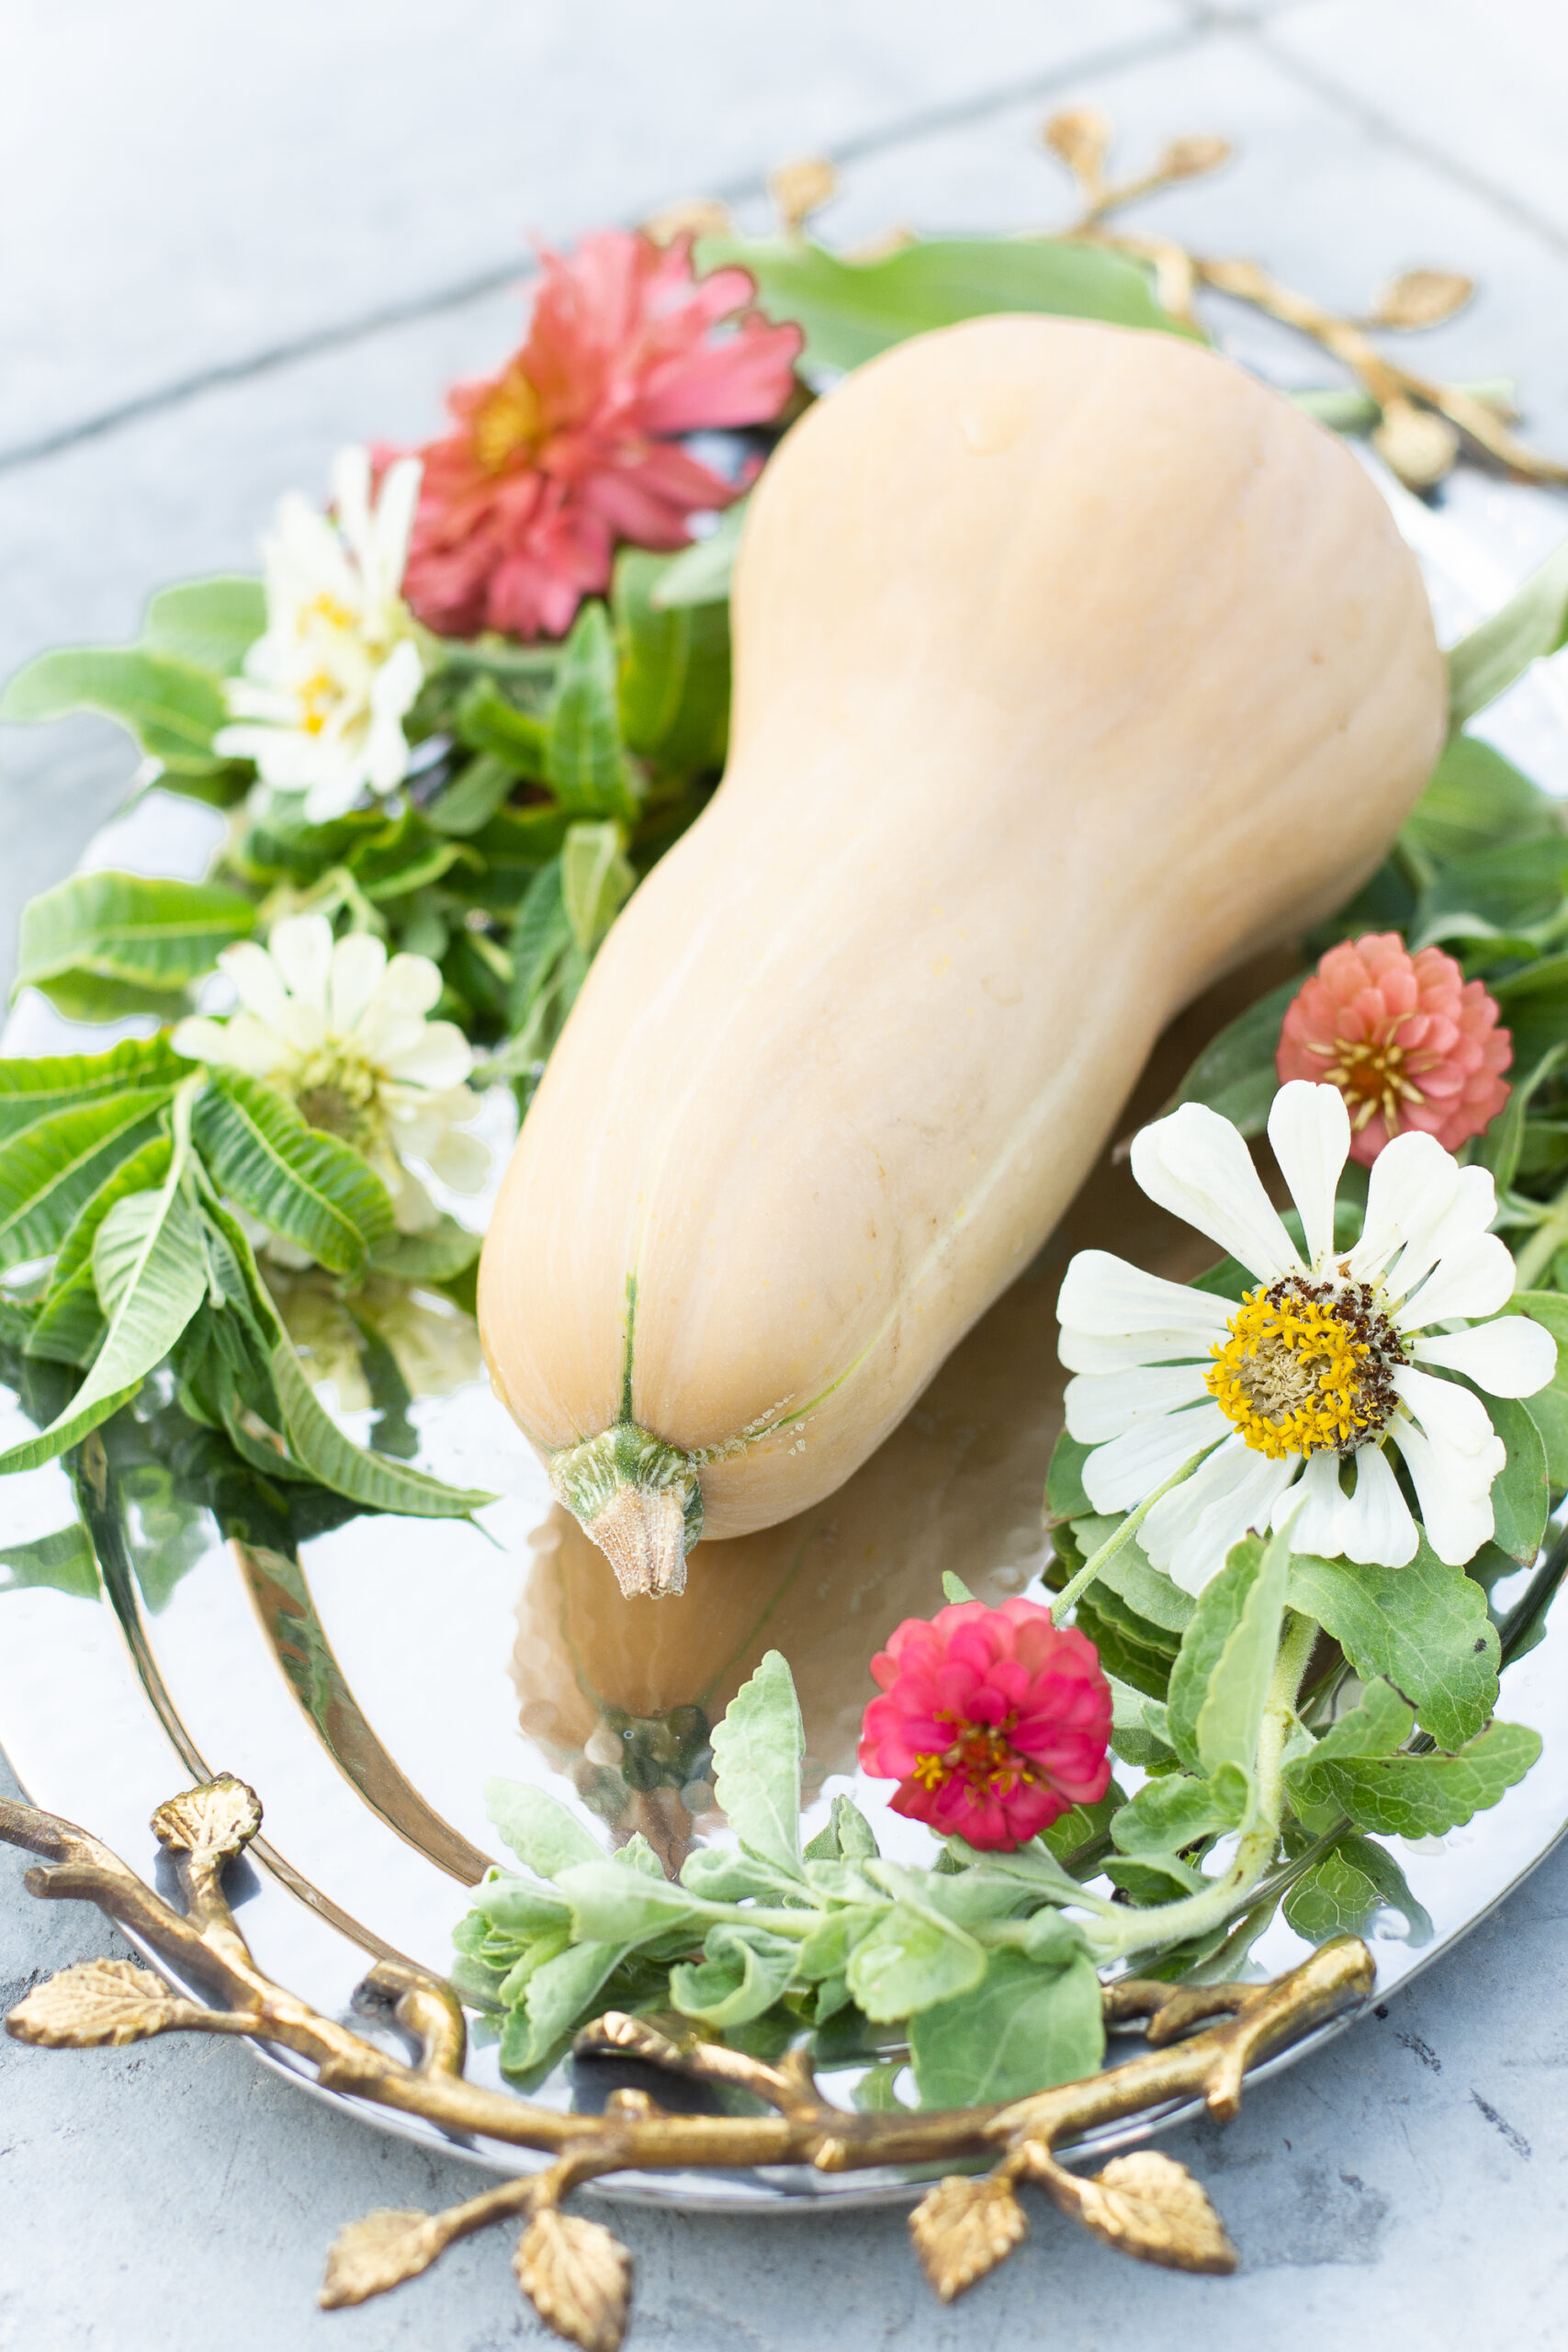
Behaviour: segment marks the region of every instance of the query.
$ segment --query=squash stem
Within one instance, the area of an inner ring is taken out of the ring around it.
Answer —
[[[1224,1439],[1220,1438],[1200,1450],[1128,1515],[1062,1589],[1051,1606],[1053,1623],[1061,1625],[1079,1599],[1116,1555],[1130,1543],[1155,1503],[1190,1477]]]
[[[624,1596],[679,1594],[685,1585],[685,1558],[700,1536],[704,1519],[698,1468],[691,1455],[627,1420],[553,1455],[548,1466],[552,1487],[613,1565]]]

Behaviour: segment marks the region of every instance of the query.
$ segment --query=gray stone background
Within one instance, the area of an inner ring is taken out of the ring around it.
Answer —
[[[1131,166],[1176,132],[1223,131],[1243,150],[1227,172],[1161,199],[1148,220],[1213,251],[1247,253],[1349,311],[1399,267],[1444,263],[1483,281],[1473,308],[1418,346],[1435,372],[1517,378],[1537,443],[1568,452],[1568,29],[1554,0],[1292,0],[1235,8],[1158,0],[805,0],[782,12],[714,0],[0,0],[0,674],[51,642],[130,638],[150,585],[254,560],[254,537],[283,488],[319,486],[341,441],[428,432],[446,380],[497,360],[514,338],[517,268],[530,234],[560,239],[695,191],[729,194],[760,220],[761,175],[775,161],[827,151],[845,172],[825,233],[853,240],[897,220],[931,232],[1063,220],[1066,192],[1034,141],[1048,107],[1093,102],[1118,119]],[[633,2347],[1045,2345],[1068,2352],[1294,2347],[1378,2335],[1412,2349],[1564,2344],[1568,1854],[1561,1855],[1433,1973],[1314,2061],[1250,2093],[1239,2123],[1168,2141],[1211,2185],[1244,2257],[1234,2280],[1192,2280],[1122,2262],[1042,2211],[1027,2249],[951,2312],[929,2299],[895,2213],[749,2222],[622,2211],[638,2271]],[[0,2042],[0,2352],[273,2352],[321,2346],[476,2352],[542,2338],[494,2239],[469,2243],[390,2301],[330,2318],[312,2307],[326,2241],[370,2205],[436,2206],[472,2192],[473,2173],[323,2110],[220,2041],[59,2056]],[[123,791],[131,760],[112,729],[86,721],[37,734],[0,729],[0,955],[8,967],[19,904],[69,867]],[[93,1912],[33,1904],[12,1854],[0,1856],[0,2008],[49,1972],[114,1944]]]

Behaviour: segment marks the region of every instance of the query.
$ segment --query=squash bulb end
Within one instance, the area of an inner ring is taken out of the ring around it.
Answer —
[[[689,1455],[628,1421],[552,1456],[549,1467],[552,1487],[590,1537],[609,1558],[625,1597],[676,1595],[684,1590],[686,1556],[700,1536],[703,1521],[702,1492],[695,1464]]]

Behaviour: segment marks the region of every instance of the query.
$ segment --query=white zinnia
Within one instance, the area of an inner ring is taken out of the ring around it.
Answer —
[[[491,1155],[481,1139],[458,1131],[481,1107],[465,1082],[474,1064],[471,1047],[456,1023],[424,1018],[442,992],[441,972],[431,959],[404,952],[389,959],[380,940],[359,933],[335,941],[326,917],[309,913],[276,923],[265,948],[246,941],[225,949],[219,960],[238,994],[241,1009],[226,1020],[198,1015],[181,1021],[172,1035],[175,1050],[193,1059],[247,1070],[288,1093],[310,1123],[362,1150],[393,1193],[398,1224],[405,1232],[427,1228],[438,1215],[424,1188],[404,1163],[414,1159],[456,1192],[475,1193],[484,1182]]]
[[[264,541],[268,626],[246,654],[243,676],[230,682],[226,697],[235,723],[218,730],[213,746],[225,756],[253,759],[265,783],[284,793],[304,792],[307,820],[322,823],[350,809],[366,788],[381,797],[393,791],[408,774],[410,752],[401,724],[423,683],[423,670],[411,615],[400,594],[423,471],[418,459],[400,459],[389,468],[373,504],[369,452],[357,447],[340,453],[332,471],[335,520],[293,492],[279,504],[275,533]]]
[[[1197,1471],[1151,1509],[1138,1538],[1149,1559],[1189,1592],[1201,1589],[1246,1531],[1292,1520],[1294,1550],[1396,1567],[1415,1556],[1417,1532],[1385,1451],[1391,1442],[1404,1457],[1430,1547],[1448,1564],[1465,1563],[1495,1532],[1491,1489],[1507,1457],[1483,1406],[1472,1392],[1419,1367],[1455,1371],[1498,1397],[1529,1396],[1553,1378],[1556,1344],[1538,1324],[1519,1316],[1449,1331],[1457,1319],[1496,1316],[1514,1290],[1514,1261],[1489,1227],[1496,1208],[1491,1174],[1459,1163],[1427,1134],[1409,1131],[1388,1142],[1371,1168],[1363,1236],[1348,1251],[1334,1250],[1334,1200],[1351,1141],[1348,1110],[1337,1089],[1293,1080],[1276,1094],[1269,1136],[1303,1226],[1304,1261],[1270,1203],[1238,1129],[1210,1109],[1190,1103],[1141,1131],[1132,1146],[1132,1170],[1145,1193],[1239,1260],[1263,1287],[1246,1305],[1160,1279],[1102,1251],[1082,1251],[1070,1262],[1058,1302],[1068,1433],[1093,1449],[1083,1465],[1083,1486],[1097,1512],[1134,1508],[1202,1447],[1223,1440]],[[1280,1430],[1314,1429],[1303,1450],[1282,1451]],[[1354,1464],[1353,1491],[1342,1492],[1343,1463]]]

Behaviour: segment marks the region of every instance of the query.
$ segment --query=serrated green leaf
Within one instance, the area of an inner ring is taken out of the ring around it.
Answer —
[[[252,934],[257,911],[250,900],[217,886],[106,870],[79,873],[28,902],[21,918],[14,994],[28,984],[48,991],[62,978],[80,975],[175,997],[214,967],[221,949]]]
[[[0,1149],[0,1269],[54,1253],[88,1201],[119,1164],[152,1137],[159,1114],[174,1090],[153,1086],[100,1097],[67,1106],[19,1130]]]
[[[1496,1803],[1529,1770],[1540,1753],[1540,1736],[1525,1726],[1495,1722],[1456,1753],[1400,1754],[1393,1751],[1401,1722],[1408,1737],[1412,1711],[1384,1684],[1370,1685],[1359,1708],[1335,1725],[1311,1755],[1286,1769],[1287,1788],[1309,1808],[1335,1805],[1360,1829],[1415,1838],[1445,1834]]]
[[[737,262],[754,276],[761,306],[770,319],[798,322],[807,333],[805,361],[810,366],[851,369],[905,338],[985,314],[1029,312],[1095,318],[1127,326],[1175,331],[1173,322],[1154,299],[1147,272],[1119,255],[1084,243],[1050,238],[925,240],[877,261],[849,263],[813,244],[704,237],[695,250],[702,271]]]
[[[495,1778],[485,1783],[486,1812],[501,1838],[530,1871],[545,1881],[554,1881],[558,1871],[574,1864],[604,1860],[602,1848],[588,1828],[561,1803],[535,1785]]]
[[[1433,1921],[1410,1890],[1397,1861],[1382,1848],[1352,1831],[1344,1831],[1287,1893],[1281,1905],[1288,1924],[1307,1940],[1318,1945],[1337,1935],[1367,1936],[1382,1912],[1392,1909],[1404,1918],[1406,1940],[1415,1949],[1431,1941]]]
[[[247,650],[266,629],[265,585],[259,578],[225,575],[174,585],[154,594],[149,605],[142,632],[142,647],[154,654],[172,657],[223,677],[239,673]]]
[[[575,819],[635,818],[637,802],[619,732],[616,663],[608,617],[603,602],[592,600],[583,605],[562,650],[556,695],[549,716],[545,776],[560,807]]]
[[[1137,1857],[1172,1854],[1202,1838],[1240,1826],[1246,1812],[1252,1772],[1225,1760],[1210,1778],[1170,1773],[1151,1780],[1111,1819],[1111,1836],[1120,1852]]]
[[[338,1428],[317,1399],[286,1333],[274,1347],[270,1366],[293,1453],[300,1465],[325,1487],[369,1509],[408,1516],[436,1518],[465,1517],[496,1498],[492,1493],[451,1487],[426,1474],[356,1447]]]
[[[800,1781],[805,1734],[790,1668],[778,1650],[769,1650],[753,1675],[742,1685],[713,1735],[716,1796],[739,1840],[761,1859],[798,1878],[802,1865],[799,1838]]]
[[[126,1039],[99,1055],[31,1057],[0,1060],[0,1145],[28,1125],[58,1111],[139,1088],[174,1086],[191,1070],[188,1061],[174,1053],[163,1035],[146,1039]]]
[[[759,1928],[739,1923],[711,1928],[705,1943],[703,1962],[677,1964],[670,1973],[671,1998],[678,2010],[722,2031],[749,2022],[763,2014],[786,1990],[795,1973],[800,1947],[792,1940]]]
[[[173,1148],[167,1136],[157,1135],[118,1164],[87,1201],[66,1234],[57,1255],[49,1289],[28,1339],[26,1352],[36,1359],[85,1366],[90,1362],[105,1329],[105,1319],[93,1276],[93,1250],[99,1226],[118,1202],[135,1193],[159,1189],[167,1177]]]
[[[1309,975],[1303,971],[1269,991],[1213,1039],[1192,1063],[1173,1097],[1173,1105],[1193,1101],[1208,1106],[1234,1124],[1245,1136],[1262,1134],[1279,1083],[1275,1058],[1285,1012]]]
[[[1450,730],[1457,732],[1472,717],[1500,696],[1535,661],[1561,648],[1568,635],[1568,543],[1564,543],[1535,571],[1500,608],[1448,651]]]
[[[1485,1592],[1463,1569],[1438,1561],[1423,1536],[1415,1559],[1405,1566],[1390,1569],[1299,1554],[1292,1562],[1287,1590],[1291,1605],[1314,1619],[1341,1647],[1359,1678],[1369,1684],[1382,1676],[1411,1702],[1422,1726],[1449,1749],[1460,1747],[1487,1722],[1497,1697],[1498,1653],[1497,1634],[1488,1619]]]
[[[1095,2075],[1103,2061],[1105,2041],[1100,1985],[1093,1965],[1084,1957],[1056,1970],[1043,1968],[1015,1951],[992,1951],[981,1982],[964,1994],[918,2013],[911,2024],[911,2058],[923,2108],[945,2109],[1015,2100],[1038,2091]]]
[[[163,1361],[203,1302],[207,1286],[206,1265],[196,1221],[181,1179],[180,1149],[160,1192],[137,1193],[117,1203],[98,1227],[94,1252],[95,1280],[109,1322],[104,1342],[85,1380],[51,1427],[0,1456],[0,1474],[33,1468],[76,1443],[139,1390],[147,1374]]]
[[[898,2021],[974,1988],[986,1972],[986,1953],[973,1937],[935,1913],[897,1901],[852,1951],[845,1973],[849,1990],[867,2017],[876,2023]]]
[[[1213,1676],[1241,1619],[1245,1604],[1260,1570],[1264,1547],[1258,1537],[1248,1536],[1232,1548],[1225,1565],[1201,1590],[1170,1675],[1168,1697],[1168,1724],[1171,1743],[1184,1764],[1193,1772],[1202,1769],[1197,1730]]]
[[[63,650],[43,654],[13,677],[0,700],[0,718],[23,725],[51,720],[82,709],[92,709],[118,721],[132,733],[143,750],[175,775],[204,775],[224,765],[211,748],[213,734],[226,722],[227,711],[220,682],[209,672],[164,654],[138,649],[86,649]]]
[[[394,1207],[385,1186],[362,1155],[335,1137],[310,1127],[287,1098],[265,1081],[238,1070],[214,1069],[195,1112],[195,1136],[217,1184],[241,1205],[335,1273],[362,1274],[373,1254],[394,1238]]]

